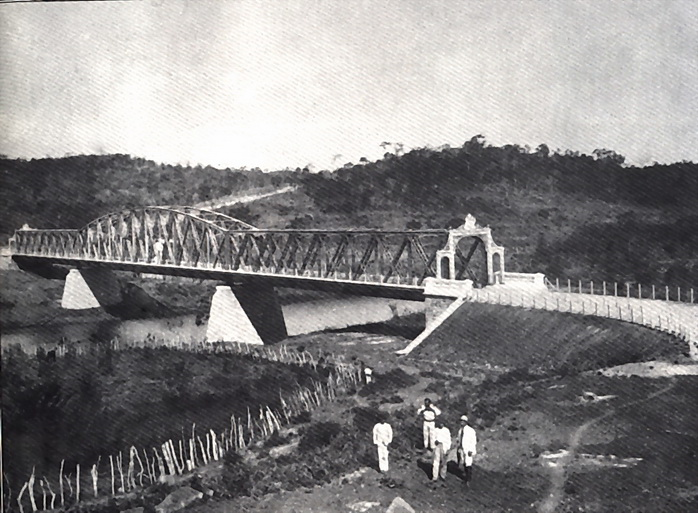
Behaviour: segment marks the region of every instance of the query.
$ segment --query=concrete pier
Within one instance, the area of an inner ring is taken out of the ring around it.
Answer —
[[[107,269],[71,269],[66,278],[61,304],[62,308],[77,310],[106,307],[120,303],[122,298],[120,285],[115,275]]]
[[[275,288],[264,285],[236,284],[232,286],[223,285],[218,286],[212,300],[206,339],[211,342],[217,341],[238,342],[258,345],[277,342],[286,338],[287,333],[282,311]]]

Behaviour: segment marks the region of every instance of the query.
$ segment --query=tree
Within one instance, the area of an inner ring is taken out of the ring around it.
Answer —
[[[595,149],[592,153],[595,157],[597,161],[603,161],[619,165],[622,165],[625,161],[626,158],[612,150],[602,148],[600,149]]]

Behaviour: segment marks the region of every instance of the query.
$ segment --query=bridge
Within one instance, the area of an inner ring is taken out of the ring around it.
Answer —
[[[450,230],[324,230],[260,229],[237,219],[203,208],[170,206],[133,209],[102,216],[80,229],[39,230],[26,227],[16,231],[11,241],[12,258],[20,268],[50,278],[66,278],[66,285],[62,303],[64,307],[76,309],[106,306],[119,302],[120,294],[112,270],[216,280],[223,282],[214,296],[209,332],[211,337],[227,336],[247,325],[248,338],[257,342],[284,338],[286,333],[274,287],[290,287],[423,301],[428,280],[437,277],[467,287],[475,283],[482,286],[504,281],[503,248],[494,243],[490,228],[479,226],[472,216],[468,216],[461,227]],[[225,315],[242,307],[246,315]],[[261,339],[252,333],[266,331]]]
[[[67,279],[62,301],[64,308],[82,309],[106,306],[120,302],[120,291],[112,271],[123,271],[216,280],[221,283],[213,297],[207,334],[208,340],[235,340],[258,344],[282,340],[287,334],[275,287],[302,288],[427,302],[428,326],[437,323],[455,309],[454,300],[502,303],[502,296],[513,305],[512,290],[523,297],[517,307],[550,309],[560,303],[561,293],[549,292],[542,274],[512,273],[504,270],[504,249],[493,241],[490,227],[482,227],[468,214],[461,226],[450,229],[420,230],[333,230],[261,229],[223,214],[202,208],[167,206],[125,210],[100,217],[80,229],[39,230],[26,227],[16,231],[11,241],[12,258],[20,268],[49,278]],[[610,309],[608,297],[591,296],[581,301],[564,298],[570,312],[586,315],[599,315],[670,331],[692,343],[692,352],[698,337],[693,306],[663,304],[656,320],[648,313],[658,309],[659,301],[640,300],[645,307],[625,312],[616,297]]]
[[[79,268],[96,268],[242,282],[265,282],[278,286],[303,287],[395,298],[422,300],[425,280],[438,275],[448,279],[462,280],[467,278],[483,286],[503,279],[503,249],[493,243],[490,229],[477,226],[472,217],[460,229],[387,231],[377,230],[285,230],[260,229],[220,213],[192,207],[149,207],[106,215],[77,230],[38,230],[27,228],[16,231],[11,242],[12,257],[18,264],[36,272],[47,271],[48,265],[63,265]],[[478,257],[485,254],[486,267]],[[460,242],[467,240],[467,248],[462,248]]]

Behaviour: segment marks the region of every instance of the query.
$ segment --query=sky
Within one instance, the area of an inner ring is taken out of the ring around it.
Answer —
[[[548,145],[551,149],[574,150],[589,154],[596,148],[614,149],[634,165],[698,160],[698,3],[694,0],[300,0],[143,0],[133,1],[0,3],[0,153],[15,158],[61,157],[65,155],[123,153],[167,163],[274,169],[305,167],[328,170],[364,158],[375,161],[386,151],[381,142],[401,143],[406,148],[457,146],[479,133],[491,144]]]

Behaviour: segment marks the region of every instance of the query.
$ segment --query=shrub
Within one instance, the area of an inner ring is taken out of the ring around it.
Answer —
[[[229,494],[233,497],[250,495],[253,487],[253,483],[251,477],[251,469],[240,454],[231,450],[224,457],[223,462],[222,481],[223,485]]]
[[[311,424],[301,438],[299,444],[299,449],[303,451],[315,450],[329,445],[333,438],[337,436],[341,430],[340,424],[333,422],[321,422],[316,424]]]
[[[384,419],[385,415],[376,408],[356,407],[351,410],[353,415],[353,424],[356,428],[358,432],[365,432],[370,433],[374,425]]]
[[[311,422],[312,418],[311,412],[307,411],[303,411],[298,414],[299,415],[292,416],[290,420],[291,424],[300,424],[307,423]]]
[[[360,390],[359,395],[363,397],[375,394],[387,393],[414,385],[420,381],[416,377],[406,372],[398,367],[389,371],[384,374],[374,374],[375,378],[373,382],[365,386]]]
[[[274,431],[270,437],[264,442],[263,447],[266,448],[270,448],[280,446],[285,444],[289,442],[292,438],[292,436],[282,436],[278,431]]]

